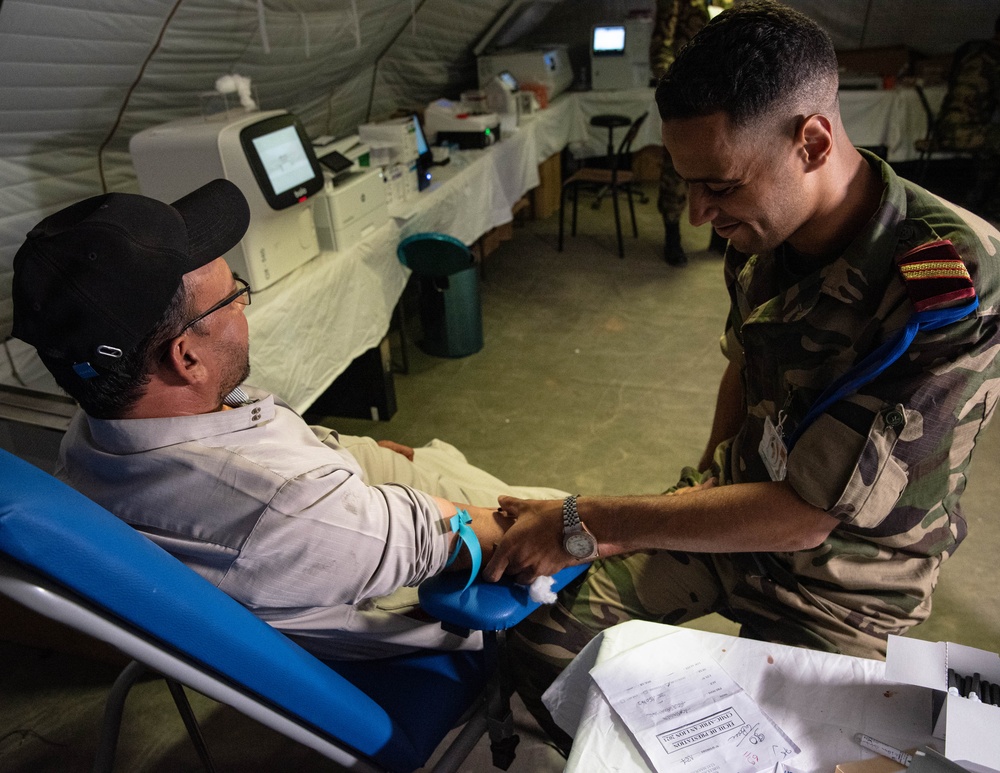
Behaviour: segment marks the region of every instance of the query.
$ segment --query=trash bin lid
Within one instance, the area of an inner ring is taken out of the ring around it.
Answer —
[[[409,236],[400,243],[397,249],[397,255],[400,261],[415,273],[427,276],[447,276],[469,268],[474,261],[471,251],[459,240],[449,235],[441,233],[420,233]]]

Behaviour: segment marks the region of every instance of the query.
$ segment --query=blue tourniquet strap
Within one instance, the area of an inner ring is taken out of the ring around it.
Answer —
[[[960,307],[915,312],[906,326],[872,352],[859,363],[825,389],[786,441],[789,453],[807,427],[832,405],[871,381],[902,356],[919,330],[933,330],[964,318],[979,306],[978,297]]]
[[[466,590],[478,575],[481,565],[482,553],[478,538],[473,530],[469,525],[472,519],[468,512],[460,508],[455,515],[450,518],[451,531],[458,534],[459,540],[445,566],[449,566],[455,561],[461,550],[463,543],[469,550],[471,561],[471,566],[468,580],[462,591]]]

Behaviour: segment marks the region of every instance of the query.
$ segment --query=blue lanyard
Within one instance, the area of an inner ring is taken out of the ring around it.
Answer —
[[[952,308],[915,312],[906,325],[823,391],[787,440],[786,445],[789,453],[803,433],[815,419],[835,403],[855,392],[862,386],[870,382],[902,356],[920,330],[934,330],[960,320],[978,308],[979,302],[977,297],[965,305]]]

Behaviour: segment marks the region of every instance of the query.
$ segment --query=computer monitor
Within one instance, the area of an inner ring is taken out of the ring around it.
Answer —
[[[142,194],[170,203],[215,178],[229,179],[245,195],[251,216],[249,228],[240,243],[224,256],[233,268],[257,290],[265,288],[320,253],[310,198],[324,187],[323,173],[299,121],[285,110],[231,114],[209,120],[197,115],[147,128],[133,136],[128,145]]]
[[[302,125],[294,115],[284,114],[258,121],[240,130],[240,141],[248,163],[267,203],[273,210],[281,210],[303,201],[323,188],[324,181],[323,174]]]
[[[624,25],[603,25],[593,27],[592,44],[592,56],[624,56],[626,40],[626,29]]]
[[[429,186],[431,182],[431,178],[430,169],[433,164],[433,155],[425,136],[419,117],[414,113],[412,117],[414,127],[417,151],[418,155],[416,164],[417,174],[418,190],[423,190]]]
[[[519,85],[517,80],[509,71],[505,70],[500,72],[497,76],[504,85],[512,91],[515,92],[519,90]]]

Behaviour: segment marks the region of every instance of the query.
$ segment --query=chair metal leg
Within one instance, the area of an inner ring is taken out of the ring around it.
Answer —
[[[577,221],[578,199],[579,184],[575,184],[572,186],[573,198],[572,227],[571,235],[575,237],[577,232]]]
[[[490,679],[487,689],[487,722],[491,743],[492,760],[494,766],[503,770],[507,770],[515,758],[520,738],[514,731],[514,722],[510,702],[513,691],[511,669],[506,639],[506,630],[491,632],[484,632],[484,648],[486,652],[488,665],[492,666]]]
[[[129,692],[139,679],[147,672],[147,668],[140,662],[133,660],[126,666],[113,683],[107,698],[93,769],[94,773],[113,773],[118,740],[120,733],[125,705]],[[215,773],[215,767],[206,746],[198,724],[182,686],[175,680],[163,677],[204,767],[210,773]]]
[[[624,251],[620,217],[620,211],[618,199],[618,187],[613,185],[611,193],[614,211],[619,258],[624,259]]]
[[[112,773],[121,726],[125,702],[132,687],[146,671],[146,667],[134,659],[123,670],[116,679],[110,690],[106,701],[104,715],[93,768],[94,773]]]
[[[488,723],[485,704],[471,716],[457,736],[433,767],[433,773],[457,773],[471,752],[476,747],[488,728]]]
[[[215,773],[215,767],[206,745],[196,718],[181,684],[175,680],[168,677],[164,677],[193,745],[194,745],[203,766],[208,773]]]
[[[564,215],[566,199],[566,186],[562,186],[560,193],[559,231],[558,232],[558,244],[557,249],[560,253],[563,251],[564,239]]]
[[[626,185],[625,188],[627,196],[630,214],[632,223],[633,237],[638,239],[638,232],[633,200],[633,194],[631,185]]]

